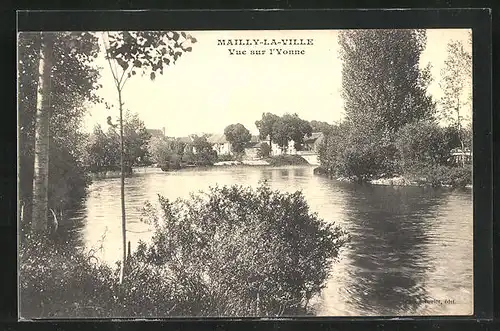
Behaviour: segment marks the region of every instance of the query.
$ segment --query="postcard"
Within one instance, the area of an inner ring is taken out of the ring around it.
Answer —
[[[341,317],[473,315],[472,72],[472,29],[347,29],[343,30],[259,30],[19,32],[18,37],[19,311],[20,319],[224,317]]]

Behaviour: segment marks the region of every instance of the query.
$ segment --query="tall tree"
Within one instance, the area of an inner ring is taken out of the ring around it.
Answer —
[[[139,72],[143,75],[149,75],[151,80],[155,80],[157,73],[163,74],[164,68],[176,62],[184,52],[190,52],[192,49],[191,44],[195,43],[196,39],[184,32],[162,31],[157,32],[149,31],[140,31],[134,32],[125,31],[109,33],[105,31],[102,35],[109,67],[111,71],[118,96],[120,142],[121,194],[122,234],[122,259],[120,277],[120,284],[123,280],[127,254],[125,200],[125,174],[124,169],[125,163],[124,154],[123,95],[123,91],[127,80]]]
[[[456,128],[461,148],[463,151],[465,146],[464,127],[464,123],[471,118],[466,114],[471,114],[472,108],[472,55],[471,42],[470,38],[467,46],[461,41],[455,40],[448,43],[448,56],[445,61],[445,65],[441,72],[441,77],[440,86],[443,92],[443,96],[440,101],[442,108],[442,117],[450,123]]]
[[[347,120],[353,125],[367,125],[372,126],[377,130],[396,131],[405,124],[432,116],[435,110],[434,104],[431,97],[425,93],[430,82],[430,65],[423,70],[420,69],[420,56],[426,45],[426,35],[424,30],[344,30],[339,33],[339,42],[341,47],[342,71],[342,93]]]
[[[242,124],[238,123],[236,124],[232,124],[227,126],[224,131],[227,140],[231,143],[231,147],[234,153],[243,153],[245,146],[251,139],[251,135],[248,129],[246,129]]]
[[[36,114],[35,134],[34,157],[33,196],[33,210],[32,229],[39,233],[44,232],[47,228],[48,204],[49,142],[50,104],[50,87],[51,81],[53,37],[49,34],[41,34],[39,69]]]
[[[426,93],[431,80],[430,65],[420,69],[420,56],[426,45],[426,35],[424,30],[346,30],[339,33],[340,54],[342,61],[342,93],[346,118],[346,124],[350,129],[339,152],[341,159],[338,163],[342,175],[365,179],[397,172],[397,151],[394,145],[394,136],[398,130],[407,124],[434,117],[436,108],[431,96]]]
[[[48,209],[58,204],[57,197],[64,197],[63,205],[69,203],[68,197],[78,190],[73,184],[82,184],[78,182],[72,182],[67,174],[64,189],[60,184],[65,178],[60,179],[60,167],[70,167],[66,173],[72,176],[81,173],[81,150],[77,147],[82,138],[77,129],[82,118],[85,101],[99,101],[94,92],[100,87],[97,83],[98,73],[93,64],[93,59],[97,56],[96,39],[91,33],[70,32],[44,33],[23,32],[18,35],[18,79],[19,83],[18,106],[20,159],[19,166],[19,189],[21,208],[24,212],[22,228],[30,221],[32,230],[36,232],[44,231],[48,220],[47,213]],[[31,215],[32,206],[36,215]]]
[[[276,115],[271,113],[263,113],[262,116],[261,120],[256,121],[255,124],[259,131],[260,139],[264,140],[265,139],[269,139],[270,154],[271,153],[272,154],[273,129],[274,124],[279,118],[280,117]]]

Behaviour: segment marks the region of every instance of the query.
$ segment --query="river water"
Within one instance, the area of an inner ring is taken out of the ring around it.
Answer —
[[[188,197],[190,192],[204,190],[210,186],[235,184],[257,186],[260,180],[267,180],[271,188],[291,192],[302,190],[313,212],[317,212],[321,218],[337,223],[351,234],[351,242],[342,250],[340,262],[336,263],[324,290],[314,303],[315,314],[325,316],[467,315],[473,314],[473,215],[471,191],[456,191],[415,187],[386,187],[344,183],[313,175],[313,166],[287,167],[221,167],[202,169],[187,169],[168,173],[153,169],[138,169],[134,176],[126,179],[126,201],[128,237],[134,249],[139,239],[149,240],[152,228],[140,221],[141,211],[145,201],[157,202],[157,193],[171,199]],[[93,182],[82,208],[75,215],[82,227],[74,229],[88,249],[95,248],[100,259],[112,263],[121,257],[120,179],[104,179]]]

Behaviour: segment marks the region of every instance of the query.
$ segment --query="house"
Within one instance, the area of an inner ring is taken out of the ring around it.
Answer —
[[[310,135],[312,136],[306,137],[304,139],[304,151],[309,151],[313,152],[318,153],[320,144],[321,144],[324,139],[324,134],[321,132],[315,132]]]
[[[164,126],[161,130],[157,129],[146,129],[146,130],[151,136],[151,138],[161,138],[165,137],[165,128]]]
[[[273,142],[271,145],[272,151],[271,150],[271,155],[274,156],[290,154],[296,154],[295,144],[293,140],[291,140],[288,142],[288,146],[286,149],[282,149],[279,145]]]
[[[232,154],[231,148],[231,144],[226,138],[224,134],[211,134],[207,139],[207,140],[211,145],[212,143],[212,148],[216,151],[218,155],[228,155]]]
[[[191,136],[177,138],[178,141],[184,143],[185,145],[184,149],[184,153],[190,153],[196,154],[196,149],[193,145],[194,138],[191,134]]]
[[[244,151],[245,151],[245,157],[248,159],[258,159],[258,152],[263,141],[260,141],[260,137],[256,135],[252,135],[250,142],[246,144]]]

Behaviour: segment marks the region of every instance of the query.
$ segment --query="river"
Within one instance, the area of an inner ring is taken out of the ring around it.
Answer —
[[[267,180],[271,188],[291,192],[302,190],[313,212],[317,212],[321,218],[337,223],[350,233],[351,241],[341,252],[340,261],[334,265],[333,270],[324,290],[314,303],[315,314],[323,316],[436,315],[470,315],[473,310],[473,223],[472,194],[470,190],[460,191],[414,187],[390,187],[363,185],[339,182],[313,174],[313,167],[306,166],[274,167],[218,167],[203,169],[187,169],[167,173],[154,169],[140,169],[131,177],[126,179],[126,198],[128,238],[134,248],[139,239],[146,240],[151,236],[151,228],[140,220],[142,207],[147,200],[156,202],[158,193],[171,199],[188,197],[190,192],[204,190],[210,186],[235,184],[257,186],[260,180]],[[110,263],[120,259],[121,247],[120,179],[103,179],[93,182],[82,208],[75,215],[82,227],[74,229],[88,249],[97,249],[99,258]]]

